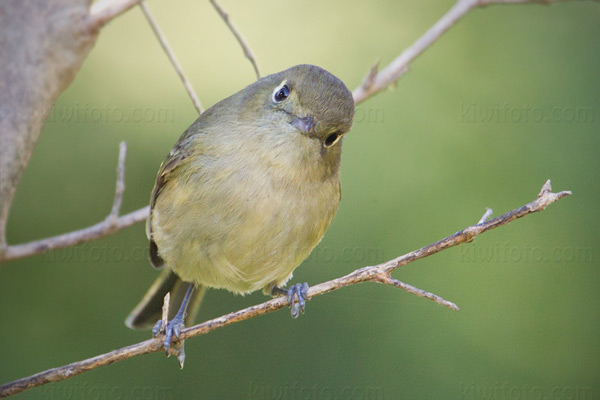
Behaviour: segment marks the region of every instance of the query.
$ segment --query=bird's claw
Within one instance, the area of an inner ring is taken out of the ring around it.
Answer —
[[[165,351],[166,355],[169,355],[169,351],[171,344],[173,336],[179,341],[182,327],[184,329],[184,322],[182,318],[175,316],[172,320],[167,323],[166,326],[163,326],[163,321],[159,320],[155,325],[152,330],[153,337],[157,337],[159,334],[164,333],[165,335],[165,339],[163,344]]]
[[[306,283],[301,284],[299,283],[292,286],[287,290],[287,298],[290,306],[292,318],[297,318],[300,313],[304,314],[305,310],[306,301],[309,300],[307,293],[310,286]],[[295,299],[296,295],[298,299],[296,303]]]
[[[152,336],[155,338],[162,332],[164,331],[163,322],[162,318],[161,320],[158,320],[152,330]]]

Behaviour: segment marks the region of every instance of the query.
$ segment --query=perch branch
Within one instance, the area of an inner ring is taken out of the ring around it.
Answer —
[[[199,99],[194,90],[190,82],[183,72],[182,68],[177,59],[166,38],[160,29],[156,21],[150,12],[144,0],[142,0],[139,4],[144,14],[157,38],[172,64],[192,101],[199,114],[203,113],[203,109]]]
[[[134,224],[147,218],[149,211],[149,206],[145,207],[125,215],[119,217],[125,186],[125,178],[124,174],[126,153],[127,147],[125,142],[121,142],[120,146],[115,194],[111,211],[104,221],[83,229],[52,237],[16,245],[10,245],[5,248],[5,251],[0,253],[0,262],[8,261],[22,258],[45,252],[49,250],[73,246],[83,242],[98,239],[113,233],[121,229]]]
[[[392,85],[402,76],[408,71],[410,63],[428,48],[444,33],[471,10],[477,7],[481,7],[493,4],[516,4],[529,3],[548,4],[562,0],[458,0],[449,11],[412,45],[406,49],[387,66],[381,71],[377,72],[377,64],[370,69],[363,81],[353,92],[354,102],[358,104],[373,96]]]
[[[570,190],[557,193],[551,192],[550,179],[543,186],[536,200],[491,220],[473,225],[439,241],[379,265],[364,267],[356,270],[345,276],[313,286],[308,291],[309,298],[339,289],[346,286],[364,282],[375,282],[390,285],[433,300],[454,309],[459,309],[456,305],[429,293],[413,287],[391,277],[391,272],[399,267],[457,245],[471,241],[477,236],[489,230],[506,224],[516,219],[532,213],[544,210],[547,206],[570,194]],[[0,397],[5,397],[47,383],[61,381],[84,372],[140,355],[161,351],[163,347],[163,338],[159,337],[64,366],[51,369],[0,386]],[[278,310],[288,305],[287,297],[279,297],[260,304],[227,314],[183,330],[181,334],[181,340],[205,334],[222,327]]]
[[[245,40],[243,38],[241,34],[235,26],[230,20],[228,15],[217,1],[218,0],[210,0],[211,3],[230,30],[242,48],[243,52],[246,57],[251,63],[254,69],[257,79],[260,79],[260,73],[254,56]]]

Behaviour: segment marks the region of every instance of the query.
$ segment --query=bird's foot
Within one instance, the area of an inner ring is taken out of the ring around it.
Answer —
[[[156,337],[162,333],[166,334],[163,344],[167,356],[172,353],[176,354],[182,367],[181,356],[185,357],[184,352],[183,341],[180,341],[180,337],[181,329],[185,327],[183,318],[177,315],[165,325],[163,324],[163,320],[159,320],[155,325],[152,330],[153,337]],[[171,349],[171,346],[173,334],[177,340],[175,349]]]
[[[310,286],[306,283],[292,285],[288,290],[277,287],[272,288],[272,295],[286,295],[290,306],[292,318],[297,318],[299,314],[305,312],[305,307],[306,303],[309,299],[307,293]],[[295,300],[297,296],[298,301]]]

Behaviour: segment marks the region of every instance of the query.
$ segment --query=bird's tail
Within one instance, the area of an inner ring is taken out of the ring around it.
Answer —
[[[167,292],[170,292],[169,315],[170,321],[176,314],[188,288],[188,284],[183,282],[176,274],[165,268],[161,274],[152,285],[144,297],[128,316],[125,321],[126,326],[132,329],[152,328],[162,316],[163,299]],[[202,301],[206,288],[202,286],[196,286],[189,304],[185,321],[185,326],[190,326],[194,321]]]

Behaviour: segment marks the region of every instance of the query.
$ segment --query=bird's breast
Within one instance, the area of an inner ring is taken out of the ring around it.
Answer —
[[[166,264],[184,280],[237,292],[251,292],[274,284],[281,285],[288,279],[295,268],[307,257],[323,236],[337,209],[340,197],[339,176],[337,172],[324,176],[320,164],[303,163],[302,157],[268,157],[257,154],[244,160],[238,156],[220,157],[200,156],[189,165],[193,171],[187,179],[174,182],[165,189],[157,201],[153,214],[154,239]]]

